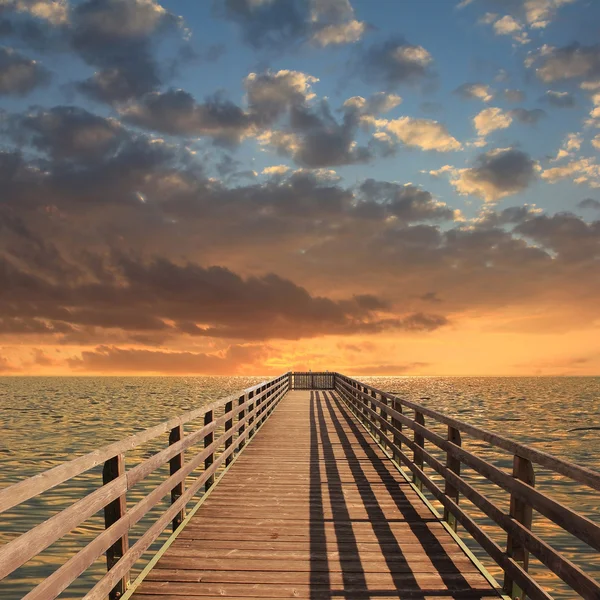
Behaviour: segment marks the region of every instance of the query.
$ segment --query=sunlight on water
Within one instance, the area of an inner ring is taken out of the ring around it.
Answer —
[[[0,377],[0,488],[163,421],[171,417],[264,380],[260,377],[120,377],[34,378]],[[364,377],[365,382],[471,423],[489,429],[594,469],[600,469],[600,378],[454,378]],[[102,478],[99,466],[0,517],[0,543],[6,543],[97,487]],[[0,584],[0,597],[7,600],[19,598],[81,548],[103,529],[103,518],[100,512]],[[537,468],[537,487],[596,521],[600,520],[598,494]],[[600,578],[600,561],[597,554],[542,518],[535,518],[534,530],[589,572]],[[105,564],[103,556],[61,598],[80,598],[104,572]],[[493,450],[485,443],[466,442],[467,447],[498,466],[511,469],[512,456]],[[531,570],[556,598],[566,599],[575,597],[533,560]],[[506,493],[465,469],[464,476],[504,509],[508,506]],[[129,506],[164,478],[166,470],[159,470],[128,494]],[[165,440],[161,439],[127,455],[128,468],[162,448]],[[471,513],[501,545],[505,545],[505,535],[465,502]],[[167,504],[166,498],[154,511],[132,530],[131,537],[134,541]],[[473,544],[468,544],[500,580],[502,575]]]

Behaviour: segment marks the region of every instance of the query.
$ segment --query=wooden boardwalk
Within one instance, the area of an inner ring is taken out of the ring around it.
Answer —
[[[497,592],[444,526],[349,411],[336,392],[331,390],[311,391],[289,391],[257,435],[239,457],[131,596],[138,600],[179,600],[192,597],[215,598],[310,598],[314,599],[465,598],[499,597]]]

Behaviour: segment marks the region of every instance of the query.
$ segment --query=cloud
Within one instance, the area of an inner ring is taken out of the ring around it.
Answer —
[[[367,28],[365,23],[357,20],[352,6],[349,0],[266,0],[220,0],[215,3],[216,14],[235,23],[239,28],[244,42],[258,50],[284,50],[302,44],[310,43],[322,47],[326,46],[353,43],[361,39]]]
[[[577,207],[584,209],[596,209],[600,210],[600,201],[590,198],[586,198],[577,203]]]
[[[173,351],[151,350],[135,348],[123,348],[111,346],[100,346],[92,350],[83,351],[80,358],[69,359],[68,363],[75,370],[88,372],[151,373],[228,375],[239,373],[245,366],[260,371],[263,367],[264,361],[268,355],[268,350],[264,346],[242,345],[234,345],[221,352],[205,353]]]
[[[600,257],[600,221],[589,224],[570,213],[558,213],[551,216],[545,215],[539,215],[520,224],[516,227],[515,231],[550,249],[560,255],[562,259],[570,261],[589,260]]]
[[[14,137],[19,141],[25,141],[39,150],[45,152],[55,160],[74,159],[82,161],[98,159],[117,149],[128,136],[120,123],[114,119],[100,117],[80,108],[72,106],[57,106],[48,110],[36,109],[23,116],[11,118],[11,129]]]
[[[121,107],[119,111],[124,121],[149,129],[167,134],[193,137],[208,136],[223,142],[238,143],[254,129],[253,118],[232,102],[216,97],[211,98],[202,103],[197,103],[189,92],[179,89],[173,89],[166,92],[152,92],[142,97],[139,101],[131,102]]]
[[[50,73],[36,61],[28,58],[11,48],[5,47],[0,47],[0,95],[8,95],[23,96],[29,93],[37,87],[47,84],[50,80]]]
[[[525,101],[525,94],[522,90],[514,89],[505,89],[503,92],[504,100],[514,103],[519,103]]]
[[[547,116],[544,110],[540,109],[532,109],[530,110],[522,108],[517,108],[509,111],[510,116],[523,124],[536,125],[539,120]]]
[[[56,26],[68,23],[69,19],[69,6],[67,0],[3,0],[2,8],[6,10],[13,10],[20,13],[24,13],[41,20]]]
[[[600,45],[586,46],[575,43],[568,46],[557,48],[545,45],[538,51],[530,55],[525,63],[527,67],[535,67],[536,77],[546,83],[568,80],[578,80],[583,84],[600,78]]]
[[[595,157],[581,157],[563,165],[542,170],[541,177],[550,183],[556,183],[561,180],[566,179],[570,179],[576,184],[586,184],[590,187],[595,188],[600,188],[600,165],[597,164]]]
[[[464,169],[458,169],[453,172],[451,183],[461,195],[474,195],[483,199],[487,202],[493,202],[524,190],[536,179],[538,168],[535,162],[524,152],[510,148],[489,151],[478,156],[473,167]]]
[[[392,215],[402,222],[435,221],[445,221],[454,219],[454,211],[448,207],[445,203],[437,201],[432,197],[431,193],[411,185],[403,185],[371,179],[367,179],[360,185],[361,201],[355,206],[358,213],[365,216],[384,216]]]
[[[400,37],[392,37],[386,41],[372,45],[361,52],[356,65],[359,71],[367,81],[385,85],[389,89],[394,89],[400,84],[417,82],[432,75],[431,70],[433,59],[430,53],[422,46],[410,44]]]
[[[563,6],[576,2],[578,0],[463,0],[459,3],[458,8],[463,8],[474,3],[487,5],[487,6],[504,10],[510,12],[512,16],[523,20],[529,28],[536,29],[546,28],[556,17],[558,10]]]
[[[473,124],[479,135],[486,136],[494,131],[507,128],[511,125],[513,118],[510,113],[507,113],[496,107],[492,107],[484,109],[473,118]]]
[[[450,134],[445,126],[437,121],[426,119],[420,119],[408,117],[404,117],[394,120],[380,120],[377,122],[380,127],[384,128],[406,145],[412,147],[417,147],[423,150],[433,150],[441,152],[460,150],[462,146],[460,142]]]
[[[481,83],[464,83],[455,90],[456,94],[465,99],[477,99],[487,103],[492,100],[494,96],[493,92],[488,85]]]
[[[547,90],[543,96],[542,100],[554,107],[561,108],[571,108],[575,106],[575,98],[571,93],[567,92],[558,92],[560,91]]]
[[[493,29],[496,35],[506,35],[511,36],[514,40],[520,44],[527,44],[530,40],[526,32],[525,32],[523,24],[510,15],[506,15],[500,18],[499,18],[493,22]]]
[[[162,82],[162,74],[152,51],[157,38],[170,32],[181,32],[181,20],[153,0],[88,0],[75,6],[72,11],[69,32],[71,46],[86,62],[98,69],[92,77],[78,85],[78,89],[97,100],[110,103],[120,102],[139,97],[159,87]]]
[[[312,84],[318,82],[317,78],[298,71],[281,70],[277,72],[251,73],[245,78],[244,83],[247,94],[249,109],[259,122],[268,124],[273,122],[293,106],[301,107],[316,97],[311,88]]]
[[[13,372],[17,370],[5,357],[1,356],[0,357],[0,373],[4,374]]]

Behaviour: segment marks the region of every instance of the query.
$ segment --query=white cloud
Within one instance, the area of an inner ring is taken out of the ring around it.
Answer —
[[[483,110],[473,118],[473,123],[477,131],[480,136],[485,136],[494,131],[507,128],[511,125],[513,119],[510,114],[503,112],[502,109],[495,107],[491,107]]]
[[[444,125],[436,121],[427,119],[420,119],[408,117],[403,117],[395,120],[377,120],[376,125],[387,130],[408,146],[418,147],[424,150],[433,150],[444,152],[456,150],[460,150],[462,147],[461,143],[452,136]]]
[[[543,171],[541,177],[550,183],[555,183],[564,179],[570,179],[577,184],[586,184],[593,188],[600,188],[600,165],[597,164],[595,158],[580,158],[564,165],[550,168]]]
[[[283,165],[274,165],[264,168],[261,173],[261,174],[269,176],[278,175],[283,175],[290,170],[290,167]]]
[[[355,20],[345,23],[328,25],[318,30],[312,37],[313,43],[323,47],[330,45],[337,45],[357,42],[361,39],[366,29],[366,23]]]
[[[496,35],[507,35],[512,37],[517,42],[524,45],[530,41],[528,36],[524,29],[524,25],[510,15],[505,15],[493,23],[493,28]]]

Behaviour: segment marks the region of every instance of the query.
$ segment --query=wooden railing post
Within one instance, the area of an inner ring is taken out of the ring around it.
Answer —
[[[204,448],[208,447],[212,444],[214,440],[214,436],[212,431],[204,436]],[[210,468],[213,463],[214,457],[212,451],[205,459],[204,463],[204,467],[205,471]],[[213,412],[212,410],[205,413],[204,418],[204,426],[209,425],[213,420]],[[212,475],[206,479],[205,486],[205,491],[208,491],[212,486],[214,482],[214,475]]]
[[[512,492],[510,502],[510,516],[531,531],[533,512],[531,506],[518,498]],[[535,475],[531,461],[525,458],[515,455],[513,461],[513,477],[531,486],[535,486]],[[520,541],[509,534],[507,537],[507,555],[511,557],[516,561],[520,563],[524,571],[528,572],[528,566],[529,552],[520,542]],[[506,594],[510,595],[514,599],[525,600],[525,595],[518,585],[505,573],[503,588]]]
[[[451,471],[457,475],[460,475],[461,465],[460,459],[447,452],[446,463],[446,467]],[[460,447],[462,442],[460,431],[452,426],[448,426],[448,432],[447,437],[448,441]],[[446,480],[444,494],[458,505],[459,499],[459,493],[456,487]],[[444,519],[456,532],[458,524],[454,515],[446,508],[444,510]]]
[[[233,415],[225,423],[225,431],[227,432],[231,430],[233,426]],[[233,433],[225,440],[225,450],[232,446],[233,440]],[[225,414],[232,412],[233,408],[233,401],[225,403]],[[227,456],[225,463],[227,467],[232,461],[233,459],[233,452]]]
[[[246,401],[248,396],[246,392],[238,398],[238,406],[242,406]],[[246,411],[245,407],[239,411],[238,416],[238,421],[242,421],[245,417]],[[238,436],[241,437],[245,430],[245,424],[239,427]],[[245,443],[245,438],[238,444],[238,451],[244,447]]]
[[[388,422],[389,415],[383,407],[380,411],[383,421],[380,422],[380,428],[381,432],[380,437],[380,441],[386,440],[386,442],[388,441],[387,434],[388,431],[386,423]],[[381,395],[381,401],[387,408],[388,404],[388,400],[385,396]]]
[[[290,371],[288,374],[288,390],[290,390],[290,392],[293,388],[293,380],[292,382],[293,377],[293,373]]]
[[[401,439],[394,434],[394,447],[395,445],[394,454],[394,459],[399,463],[400,459],[399,451],[401,450],[402,445]],[[399,400],[394,399],[392,402],[392,408],[397,412],[402,413],[402,406]],[[394,428],[402,432],[402,422],[392,417],[391,423]]]
[[[169,460],[170,475],[172,475],[182,468],[184,460],[184,453],[180,452]],[[172,445],[180,441],[183,437],[183,425],[179,425],[171,430],[169,436],[169,445]],[[174,486],[171,492],[171,504],[175,503],[180,496],[184,493],[184,480]],[[179,512],[177,513],[172,522],[172,530],[175,531],[182,522],[185,516],[185,510],[184,508]]]
[[[250,416],[247,424],[249,431],[247,438],[248,441],[252,437],[253,433],[253,428],[254,416]],[[250,402],[247,409],[248,413],[252,412],[255,406],[255,402]],[[254,396],[259,390],[256,390],[248,393],[248,401],[252,400]]]
[[[126,496],[122,495],[105,506],[104,511],[105,528],[107,529],[124,516],[127,510]],[[105,461],[103,469],[103,484],[107,484],[125,473],[125,468],[124,455],[120,454]],[[111,570],[129,548],[128,535],[126,532],[122,537],[117,540],[113,545],[106,550],[107,570]],[[124,594],[129,584],[129,574],[128,571],[109,593],[110,600],[116,600]]]
[[[416,431],[414,431],[414,443],[418,447],[414,449],[413,458],[414,464],[423,470],[423,456],[420,448],[424,448],[424,436]],[[423,413],[415,411],[415,422],[423,426],[425,425],[425,421]],[[413,482],[419,490],[423,490],[423,483],[413,472]]]

